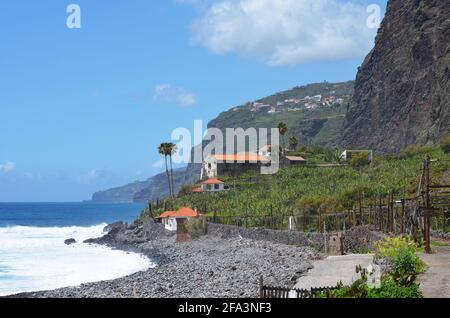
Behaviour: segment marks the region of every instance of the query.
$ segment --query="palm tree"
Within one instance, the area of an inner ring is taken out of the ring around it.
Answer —
[[[158,151],[160,155],[164,155],[165,159],[166,173],[168,179],[169,191],[170,196],[173,196],[173,193],[171,184],[171,180],[168,167],[168,160],[167,162],[168,150],[167,143],[161,143],[158,147]]]
[[[278,129],[281,136],[282,136],[283,152],[284,153],[285,144],[284,141],[284,135],[287,133],[288,129],[286,124],[282,122],[281,121],[278,125]]]
[[[173,167],[172,158],[173,154],[175,154],[177,150],[177,145],[171,142],[166,144],[167,154],[169,156],[170,162],[170,179],[172,190],[172,196],[176,195],[174,194],[175,190],[173,178]]]
[[[291,136],[289,140],[289,145],[290,149],[295,151],[298,145],[298,141],[296,137],[295,136]]]

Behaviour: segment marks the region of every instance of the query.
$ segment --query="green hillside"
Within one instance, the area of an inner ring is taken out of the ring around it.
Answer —
[[[353,93],[353,81],[341,83],[319,83],[295,88],[255,101],[234,108],[222,113],[215,119],[210,122],[208,126],[222,129],[242,127],[246,129],[250,127],[259,128],[269,128],[276,127],[280,121],[286,123],[289,129],[288,135],[296,137],[302,145],[327,146],[336,145],[340,137],[340,130],[346,114],[348,104]]]
[[[450,154],[445,154],[440,148],[428,149],[413,149],[406,150],[401,156],[388,158],[376,158],[372,166],[356,167],[352,166],[332,167],[319,167],[309,166],[288,168],[281,170],[278,174],[266,176],[252,173],[248,173],[235,179],[229,176],[221,176],[230,190],[219,193],[209,193],[185,195],[166,202],[166,208],[177,208],[181,206],[189,206],[205,212],[209,215],[215,214],[219,216],[241,216],[246,214],[257,215],[281,214],[286,215],[297,215],[304,213],[316,214],[319,209],[326,213],[333,213],[347,210],[358,204],[360,199],[365,203],[376,203],[380,195],[385,196],[392,190],[396,199],[412,197],[416,190],[425,152],[430,152],[432,158],[440,161],[433,163],[431,171],[432,182],[446,184],[450,183]],[[319,153],[310,152],[308,156],[324,157],[318,149]]]

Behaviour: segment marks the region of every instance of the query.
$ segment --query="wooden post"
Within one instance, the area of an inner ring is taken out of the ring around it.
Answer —
[[[425,253],[429,254],[431,253],[430,238],[430,216],[429,209],[431,208],[430,195],[430,182],[429,169],[430,157],[428,154],[425,156],[424,167],[424,182],[425,180],[424,189],[425,190],[424,197],[424,205],[425,209],[424,214],[424,229],[425,249]]]
[[[318,231],[317,231],[318,233],[322,232],[321,223],[322,225],[322,216],[321,218],[322,214],[320,210],[319,209],[318,216]]]
[[[360,216],[359,225],[363,225],[364,222],[363,221],[362,205],[361,197],[360,195],[359,200],[359,214]]]
[[[405,200],[403,197],[401,204],[402,204],[401,211],[401,234],[404,234],[405,230]]]
[[[379,230],[382,231],[383,231],[383,217],[382,200],[382,196],[380,193],[379,200]]]
[[[263,278],[262,274],[259,278],[258,284],[259,286],[259,298],[261,299],[265,298],[264,291]]]
[[[444,234],[446,231],[446,224],[445,211],[443,207],[441,207],[440,211],[442,226],[442,230]]]

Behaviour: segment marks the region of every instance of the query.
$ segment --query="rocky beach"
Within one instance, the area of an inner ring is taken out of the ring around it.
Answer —
[[[18,294],[10,297],[41,298],[175,298],[181,297],[194,298],[224,297],[228,298],[239,297],[258,297],[258,280],[262,275],[265,285],[284,286],[293,286],[297,278],[311,268],[311,261],[317,257],[320,246],[320,238],[313,235],[252,229],[245,229],[208,224],[208,235],[182,243],[176,243],[176,235],[167,231],[159,224],[147,218],[142,225],[117,223],[104,228],[109,233],[99,239],[86,240],[85,244],[102,244],[115,248],[145,254],[158,266],[118,279],[86,284],[80,286],[63,288],[55,290]]]

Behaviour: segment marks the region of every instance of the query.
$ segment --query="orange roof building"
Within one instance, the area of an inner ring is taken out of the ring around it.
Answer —
[[[210,185],[220,184],[224,184],[224,182],[218,179],[214,178],[209,178],[211,179],[208,179],[202,182],[202,184],[207,184],[205,185],[212,184]]]
[[[227,172],[231,171],[239,173],[243,173],[250,170],[256,171],[259,170],[262,165],[270,164],[270,159],[265,156],[256,153],[250,152],[241,152],[243,153],[231,154],[214,154],[208,156],[204,159],[200,178],[217,178],[217,176],[222,175]]]
[[[187,207],[183,207],[176,211],[168,211],[161,214],[159,218],[163,221],[162,222],[167,230],[172,231],[177,231],[178,223],[182,223],[191,218],[197,218],[203,215],[197,211]]]

